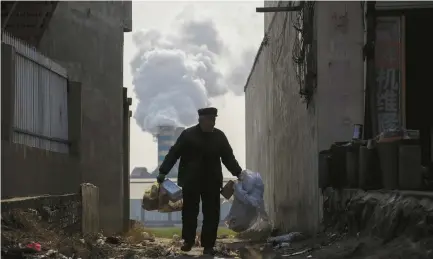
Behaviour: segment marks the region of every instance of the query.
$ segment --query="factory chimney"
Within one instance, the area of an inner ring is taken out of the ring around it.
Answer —
[[[174,128],[176,127],[168,126],[159,126],[158,131],[157,137],[158,155],[158,167],[161,165],[170,148],[174,145],[181,132],[185,129],[181,127]],[[169,174],[172,176],[177,176],[177,171],[178,163],[177,163]]]

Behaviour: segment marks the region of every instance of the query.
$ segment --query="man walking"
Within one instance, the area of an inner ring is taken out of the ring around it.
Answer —
[[[157,178],[159,183],[163,182],[165,178],[180,157],[178,177],[178,185],[182,187],[183,191],[182,228],[182,237],[185,244],[181,247],[182,251],[190,251],[195,243],[196,230],[197,226],[197,219],[199,212],[200,198],[202,202],[203,223],[201,235],[201,244],[204,249],[203,253],[209,255],[215,255],[214,248],[217,236],[217,232],[220,219],[220,195],[223,179],[221,161],[234,176],[239,177],[242,170],[234,156],[233,151],[225,135],[221,130],[214,128],[217,115],[217,108],[204,108],[199,110],[198,109],[199,121],[198,125],[189,128],[183,131],[169,151],[159,169],[159,174]]]

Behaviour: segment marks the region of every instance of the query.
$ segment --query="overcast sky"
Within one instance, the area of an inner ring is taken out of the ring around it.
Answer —
[[[160,99],[161,94],[171,91],[175,94],[178,89],[171,82],[169,87],[163,84],[167,73],[167,82],[177,81],[175,76],[168,78],[177,67],[152,66],[150,70],[142,64],[144,54],[148,59],[150,55],[148,49],[159,49],[151,54],[156,63],[162,57],[168,59],[172,53],[176,53],[184,58],[185,67],[196,69],[188,72],[192,78],[200,80],[190,80],[195,88],[187,88],[185,81],[178,85],[192,91],[203,91],[203,95],[192,94],[196,97],[208,100],[211,105],[219,109],[219,115],[216,126],[225,132],[234,150],[235,155],[243,169],[245,165],[245,105],[243,91],[243,86],[252,64],[253,59],[263,37],[263,15],[255,12],[256,7],[263,5],[263,2],[142,2],[133,1],[133,32],[125,33],[124,60],[124,84],[128,89],[129,96],[133,99],[132,111],[135,116],[142,113],[139,117],[139,124],[134,117],[131,122],[131,171],[134,167],[141,166],[147,167],[150,172],[157,166],[157,147],[151,134],[144,131],[149,128],[158,110],[150,112],[150,108],[141,106],[137,112],[137,106],[140,100],[144,100],[143,104],[152,102],[153,95]],[[194,62],[204,65],[205,73],[200,73],[187,57],[192,57]],[[156,76],[150,80],[138,80],[138,72],[134,72],[131,68],[138,71],[140,67],[143,75],[139,78],[149,78],[149,74],[163,76]],[[176,100],[192,98],[188,92],[182,92]],[[179,120],[185,123],[190,123],[191,117],[180,116]],[[141,91],[138,98],[133,89],[141,87],[147,91]],[[177,110],[184,105],[180,101],[171,110]],[[161,98],[167,102],[162,102],[164,107],[172,101],[168,98]],[[170,53],[164,50],[165,45],[172,49]],[[162,81],[157,88],[158,84],[148,84],[158,80]],[[155,88],[159,89],[162,93],[155,95]],[[202,106],[204,102],[197,102],[196,107]],[[191,105],[190,110],[197,108]]]

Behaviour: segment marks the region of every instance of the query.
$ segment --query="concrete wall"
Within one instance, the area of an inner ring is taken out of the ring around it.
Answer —
[[[39,45],[41,51],[67,68],[71,80],[82,83],[81,103],[82,107],[82,127],[80,149],[82,180],[93,184],[100,188],[100,204],[101,226],[106,232],[116,232],[122,230],[123,205],[122,149],[123,145],[122,135],[123,105],[122,85],[123,81],[123,31],[130,31],[130,17],[125,17],[128,2],[118,2],[59,2],[51,21]]]
[[[97,204],[99,193],[99,189],[91,184],[82,184],[76,187],[77,192],[67,194],[19,197],[1,200],[1,208],[2,226],[8,226],[12,228],[5,228],[5,230],[13,230],[20,227],[20,224],[38,223],[38,221],[45,221],[45,223],[49,223],[49,227],[57,230],[61,230],[73,232],[80,232],[85,235],[99,233],[99,213]],[[35,218],[21,217],[26,214],[31,214]],[[20,222],[24,219],[31,220],[31,222]],[[2,242],[4,241],[2,236]]]
[[[13,143],[1,140],[1,169],[2,173],[1,182],[1,195],[2,199],[14,197],[39,195],[46,194],[55,194],[76,193],[79,189],[79,185],[81,181],[81,173],[79,169],[79,161],[77,157],[73,157],[67,154],[57,153]]]
[[[263,47],[246,88],[246,125],[247,151],[246,156],[247,168],[261,172],[265,182],[265,201],[268,212],[276,227],[284,231],[298,230],[308,232],[314,232],[318,229],[319,221],[319,213],[317,173],[317,120],[314,99],[308,111],[299,94],[299,87],[293,74],[292,55],[292,44],[295,33],[293,27],[284,25],[286,14],[289,21],[291,13],[275,13],[275,18],[269,17],[270,13],[265,15],[265,28],[269,27],[268,32],[269,40],[268,45]],[[266,3],[268,7],[276,3]]]
[[[299,86],[294,76],[292,61],[292,46],[295,33],[290,21],[293,13],[266,13],[264,19],[269,41],[259,54],[246,87],[246,152],[247,168],[261,172],[265,182],[265,200],[268,211],[277,228],[286,231],[296,230],[310,232],[318,231],[321,215],[318,182],[318,150],[326,149],[335,141],[351,139],[352,125],[363,121],[363,72],[362,49],[363,36],[362,25],[362,10],[359,2],[316,2],[315,18],[318,61],[318,83],[317,90],[308,109],[299,94]],[[265,2],[265,6],[287,5],[287,2]],[[284,24],[286,15],[289,15],[287,25]]]
[[[83,212],[82,207],[82,199],[80,194],[76,193],[71,194],[43,196],[27,197],[8,199],[2,199],[1,206],[2,226],[6,226],[14,228],[20,224],[28,224],[28,222],[20,222],[23,218],[22,215],[29,214],[33,214],[35,220],[40,220],[49,223],[50,227],[73,233],[80,232],[82,229],[81,225]],[[78,185],[76,189],[80,190]]]
[[[316,95],[318,120],[318,146],[320,150],[328,149],[333,142],[351,140],[353,131],[353,124],[363,124],[364,118],[364,66],[362,53],[362,49],[364,44],[363,21],[363,11],[360,2],[324,2],[318,1],[316,4],[317,43],[318,63],[318,86]]]

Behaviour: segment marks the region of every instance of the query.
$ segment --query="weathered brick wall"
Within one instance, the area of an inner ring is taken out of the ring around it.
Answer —
[[[2,221],[7,224],[7,221],[10,220],[14,210],[31,211],[41,217],[40,219],[49,223],[51,228],[62,229],[66,231],[76,232],[81,230],[82,208],[81,195],[77,194],[67,194],[65,195],[52,195],[33,197],[14,198],[1,201],[1,209]]]
[[[56,194],[73,193],[77,192],[81,179],[81,172],[79,168],[78,158],[68,155],[30,147],[24,145],[11,143],[7,141],[1,141],[1,195],[2,199],[14,197],[26,196],[24,197],[47,194]]]

